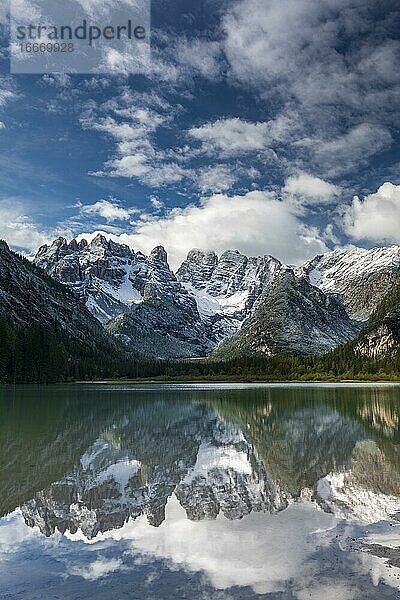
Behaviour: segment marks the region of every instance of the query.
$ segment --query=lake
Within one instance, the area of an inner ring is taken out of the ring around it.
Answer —
[[[262,598],[285,600],[335,600],[400,598],[400,386],[370,384],[273,384],[85,385],[0,387],[0,599],[152,599],[228,600]]]

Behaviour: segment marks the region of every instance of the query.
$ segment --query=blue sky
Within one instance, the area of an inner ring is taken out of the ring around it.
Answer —
[[[145,74],[134,75],[124,72],[93,76],[65,75],[9,75],[7,30],[4,26],[0,84],[0,234],[16,249],[32,253],[39,245],[61,234],[69,238],[102,230],[144,252],[163,242],[175,267],[193,245],[218,251],[233,247],[249,254],[271,253],[287,263],[300,262],[328,249],[349,244],[367,246],[400,243],[399,131],[400,119],[400,10],[397,0],[216,0],[152,0],[152,59]],[[83,5],[99,0],[77,0]]]

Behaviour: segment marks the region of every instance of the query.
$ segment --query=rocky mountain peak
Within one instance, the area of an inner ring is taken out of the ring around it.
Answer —
[[[340,248],[326,254],[318,256],[296,269],[296,274],[306,276],[312,285],[317,286],[326,293],[339,295],[348,313],[352,318],[365,321],[370,315],[384,296],[394,284],[396,280],[396,275],[400,266],[400,246],[393,245],[388,247],[378,247],[369,249],[359,248]]]
[[[158,245],[151,251],[150,256],[153,259],[161,262],[166,263],[168,262],[167,257],[167,253],[163,246],[162,245]]]
[[[341,303],[335,297],[325,295],[322,291],[311,285],[305,277],[297,277],[291,268],[284,268],[275,276],[270,285],[266,286],[254,306],[253,310],[239,332],[221,344],[214,354],[218,357],[224,357],[257,353],[262,353],[269,356],[291,354],[321,354],[355,337],[360,329],[360,325],[350,319]]]
[[[269,284],[275,275],[282,267],[279,261],[270,256],[248,257],[237,250],[226,250],[219,259],[214,252],[192,249],[177,272],[177,277],[196,298],[198,308],[204,319],[209,321],[219,341],[238,330],[245,318],[249,315],[256,300],[261,293],[265,286]]]
[[[99,233],[93,238],[93,239],[89,245],[93,247],[100,246],[104,248],[108,248],[108,241],[104,235]]]
[[[73,252],[75,252],[79,250],[78,241],[77,243],[76,239],[72,239],[70,243],[68,244],[68,248]]]
[[[193,249],[189,251],[186,259],[177,271],[177,277],[181,282],[191,284],[197,289],[202,289],[206,286],[218,264],[218,258],[214,251],[206,251],[198,249]]]
[[[56,248],[60,248],[68,246],[67,238],[60,236],[53,241],[51,246]]]
[[[73,289],[95,316],[115,334],[123,336],[133,344],[143,344],[145,331],[147,353],[160,357],[195,356],[207,354],[218,343],[239,331],[248,318],[264,319],[267,324],[278,317],[278,307],[285,316],[283,321],[274,320],[270,330],[277,333],[281,350],[285,347],[287,353],[302,351],[302,336],[311,349],[323,351],[359,332],[352,319],[364,320],[392,284],[400,264],[400,246],[367,250],[359,248],[341,249],[317,257],[302,266],[291,269],[270,255],[248,257],[235,249],[227,250],[219,257],[212,251],[195,248],[190,251],[175,275],[170,269],[166,250],[160,245],[155,247],[148,256],[98,234],[92,241],[58,238],[49,246],[43,244],[33,261],[51,276]],[[310,341],[305,330],[296,326],[296,319],[315,332]],[[290,336],[295,331],[295,337],[295,348],[291,347]],[[261,311],[260,304],[268,307]]]

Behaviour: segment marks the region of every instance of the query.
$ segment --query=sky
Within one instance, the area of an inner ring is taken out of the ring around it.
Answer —
[[[32,75],[10,75],[6,6],[1,13],[0,84],[0,235],[12,248],[30,255],[57,236],[91,238],[98,230],[147,254],[156,244],[163,244],[175,269],[193,246],[219,253],[232,248],[250,255],[270,254],[289,264],[298,264],[328,250],[349,245],[367,247],[400,243],[400,7],[397,0],[152,0],[151,58],[144,73],[132,75],[129,71],[130,54],[120,57],[117,72],[95,75],[46,74]],[[84,6],[112,0],[75,0]],[[14,0],[24,6],[32,0]]]

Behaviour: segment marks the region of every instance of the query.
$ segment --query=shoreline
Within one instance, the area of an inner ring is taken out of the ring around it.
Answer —
[[[400,377],[397,379],[345,379],[303,380],[299,379],[285,380],[273,380],[234,378],[233,379],[221,378],[210,379],[204,378],[146,378],[124,379],[109,379],[80,381],[68,382],[73,385],[94,384],[110,385],[125,384],[133,385],[136,384],[160,384],[164,385],[171,384],[242,384],[260,384],[264,385],[275,384],[345,384],[387,384],[400,385]]]

